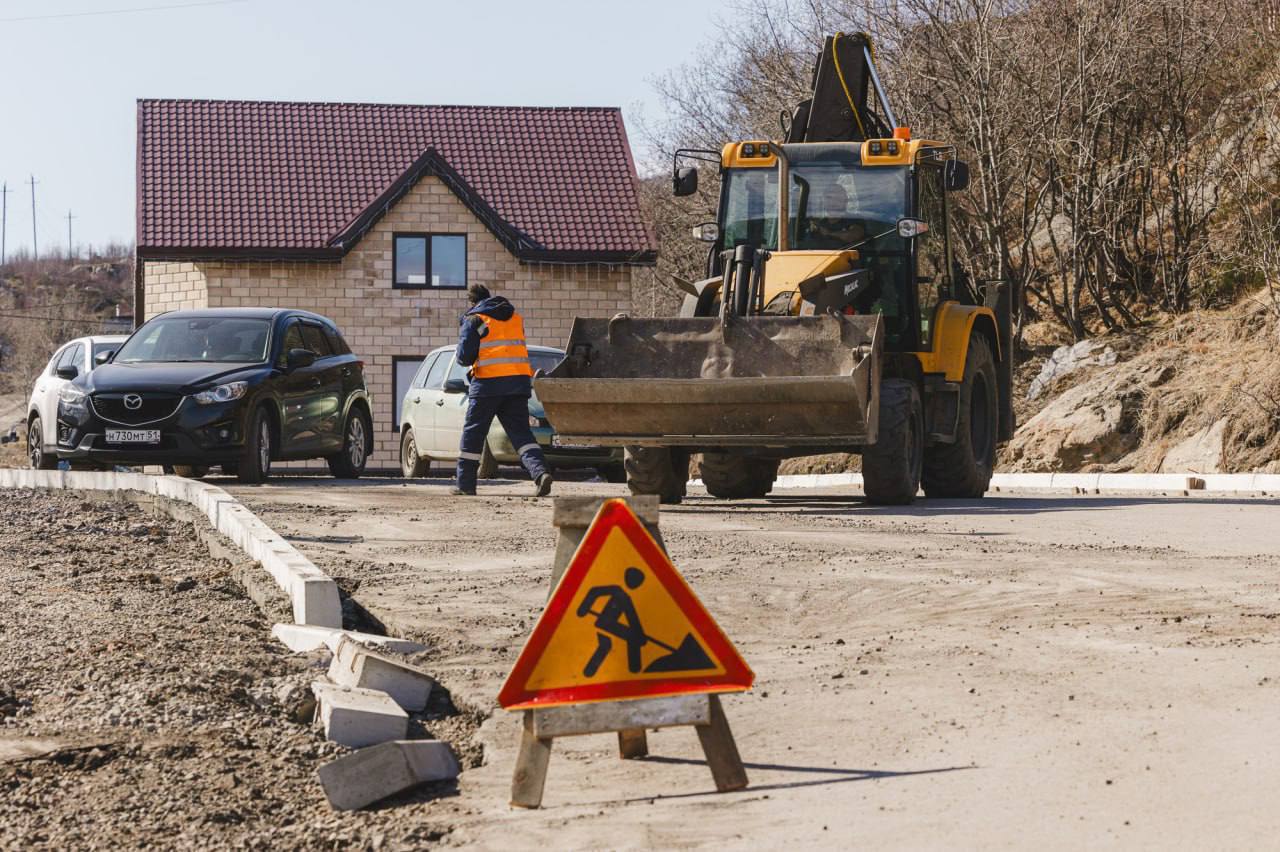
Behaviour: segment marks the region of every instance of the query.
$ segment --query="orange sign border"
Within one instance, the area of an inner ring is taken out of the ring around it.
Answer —
[[[659,697],[690,693],[734,692],[748,690],[755,680],[753,673],[664,552],[623,499],[605,500],[562,576],[498,695],[499,705],[509,710],[646,697]],[[719,675],[630,680],[528,691],[525,685],[557,629],[612,530],[621,530],[694,628],[726,671]]]

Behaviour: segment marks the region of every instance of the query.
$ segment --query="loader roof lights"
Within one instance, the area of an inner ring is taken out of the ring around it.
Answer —
[[[746,141],[724,145],[722,153],[722,167],[726,168],[737,167],[763,167],[775,165],[778,151],[776,146],[768,141]]]

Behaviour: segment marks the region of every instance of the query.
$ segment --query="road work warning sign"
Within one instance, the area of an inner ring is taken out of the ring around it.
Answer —
[[[500,705],[510,710],[578,703],[682,694],[741,691],[752,686],[753,673],[638,518],[623,500],[608,500],[601,507],[550,598],[499,694]]]

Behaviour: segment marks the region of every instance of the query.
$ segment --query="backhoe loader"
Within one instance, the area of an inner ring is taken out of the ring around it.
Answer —
[[[717,221],[693,229],[709,246],[705,279],[680,283],[685,295],[680,317],[574,318],[564,360],[549,374],[535,378],[534,388],[562,441],[624,446],[628,485],[634,494],[658,494],[664,503],[683,498],[691,454],[701,453],[701,478],[710,494],[723,498],[761,498],[771,490],[782,458],[833,452],[860,452],[865,494],[872,503],[909,504],[922,486],[927,497],[981,497],[988,487],[998,443],[1012,436],[1010,301],[1006,284],[993,281],[979,288],[953,258],[950,234],[951,196],[968,185],[968,170],[950,143],[915,138],[897,124],[877,74],[870,41],[865,34],[829,36],[815,65],[812,96],[783,119],[783,139],[729,142],[719,151],[681,149],[673,160],[673,190],[679,197],[697,192],[699,159],[719,168],[720,190]]]

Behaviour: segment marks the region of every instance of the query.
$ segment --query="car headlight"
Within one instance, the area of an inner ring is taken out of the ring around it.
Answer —
[[[74,422],[78,422],[87,416],[88,412],[87,400],[88,396],[86,392],[71,385],[64,385],[59,392],[59,414],[68,418]]]
[[[59,401],[68,407],[83,406],[86,396],[85,392],[71,385],[66,385],[59,391]]]
[[[197,403],[204,405],[234,401],[244,396],[248,388],[248,383],[244,381],[237,381],[219,385],[210,389],[197,393],[193,397]]]

